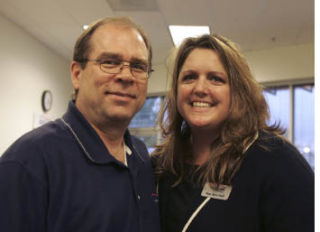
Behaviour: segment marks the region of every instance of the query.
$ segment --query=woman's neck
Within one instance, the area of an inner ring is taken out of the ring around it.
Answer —
[[[193,154],[192,163],[197,165],[201,165],[205,163],[209,158],[211,154],[211,146],[216,137],[211,134],[203,133],[197,133],[193,132],[192,135],[191,141]]]

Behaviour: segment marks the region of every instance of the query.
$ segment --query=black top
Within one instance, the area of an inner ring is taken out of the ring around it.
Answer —
[[[71,101],[67,112],[62,118],[49,123],[26,134],[16,141],[3,155],[0,160],[0,230],[6,232],[109,232],[160,232],[160,226],[157,200],[155,196],[155,187],[151,165],[145,144],[127,132],[125,136],[125,142],[133,153],[127,156],[128,167],[116,160],[109,152],[98,135]]]
[[[170,232],[174,232],[181,231],[181,222],[186,221],[185,215],[191,215],[193,211],[188,208],[192,203],[193,199],[201,193],[201,187],[196,185],[194,179],[196,174],[195,171],[198,166],[185,164],[187,172],[185,176],[183,181],[177,186],[172,188],[168,197],[167,207],[167,211],[166,213],[167,217],[167,221],[165,231]]]
[[[232,190],[228,200],[219,200],[211,198],[196,215],[188,227],[187,232],[285,232],[314,232],[314,173],[302,156],[293,146],[272,136],[267,139],[267,135],[262,135],[249,149],[239,170],[232,181]],[[197,188],[186,178],[177,187],[171,187],[177,177],[168,173],[161,178],[159,184],[159,191],[162,231],[169,232],[178,232],[182,230],[190,217],[206,198],[200,195],[202,188]],[[258,143],[263,144],[267,149],[261,148]]]

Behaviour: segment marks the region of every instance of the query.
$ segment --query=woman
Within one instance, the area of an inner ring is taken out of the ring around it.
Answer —
[[[245,59],[232,42],[221,36],[215,35],[206,35],[198,38],[189,38],[179,47],[174,64],[172,85],[159,119],[164,138],[163,143],[157,147],[153,155],[155,166],[155,172],[159,182],[159,192],[162,226],[163,231],[168,232],[186,231],[191,232],[204,232],[208,231],[221,232],[278,232],[313,231],[314,211],[314,175],[312,170],[295,148],[281,136],[282,132],[277,126],[269,126],[265,123],[269,120],[268,108],[260,87],[253,77]]]

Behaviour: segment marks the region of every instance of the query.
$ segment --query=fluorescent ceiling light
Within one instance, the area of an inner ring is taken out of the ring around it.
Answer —
[[[176,47],[180,45],[185,38],[190,37],[196,37],[205,34],[210,34],[210,31],[209,26],[187,26],[173,25],[169,25],[169,29],[171,34],[172,39]]]

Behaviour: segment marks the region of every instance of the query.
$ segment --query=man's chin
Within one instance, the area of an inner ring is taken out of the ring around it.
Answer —
[[[124,114],[123,112],[119,113],[115,113],[115,112],[111,114],[106,117],[111,121],[122,123],[128,123],[128,125],[133,117],[133,115],[131,114]]]

